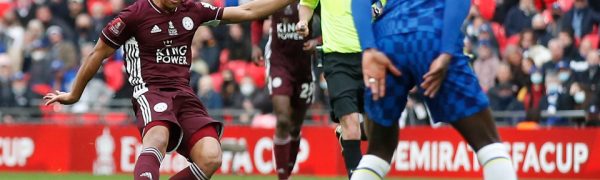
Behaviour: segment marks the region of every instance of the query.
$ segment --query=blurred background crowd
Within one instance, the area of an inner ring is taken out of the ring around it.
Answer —
[[[600,54],[599,47],[600,0],[474,0],[470,14],[463,27],[466,34],[464,51],[472,57],[472,65],[482,87],[487,92],[498,123],[527,128],[557,126],[589,126],[598,124],[600,117]],[[68,91],[76,73],[85,56],[91,52],[102,28],[133,0],[0,0],[0,123],[30,122],[77,123],[111,123],[120,124],[130,122],[131,91],[123,65],[123,54],[121,50],[105,61],[101,69],[90,82],[79,103],[71,106],[41,106],[41,97],[52,90]],[[190,83],[204,104],[216,119],[222,119],[228,122],[248,124],[259,127],[273,127],[275,122],[268,92],[265,88],[265,68],[252,63],[251,23],[199,28],[192,45],[193,64],[191,69],[192,77]],[[326,85],[321,75],[316,82],[315,100],[307,117],[310,122],[327,124],[329,119]],[[426,105],[418,93],[412,93],[403,118],[402,124],[428,124],[429,117]],[[241,4],[246,0],[201,0],[217,6],[229,6]],[[263,26],[261,48],[266,43],[270,25],[268,19]]]

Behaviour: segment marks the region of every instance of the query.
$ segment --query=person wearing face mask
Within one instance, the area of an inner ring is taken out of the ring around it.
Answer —
[[[574,81],[572,75],[572,71],[570,68],[569,64],[563,61],[562,61],[557,64],[558,68],[558,76],[560,81],[563,88],[568,88]]]
[[[569,93],[573,99],[574,103],[574,110],[586,110],[586,108],[590,106],[593,102],[594,96],[589,90],[589,86],[588,86],[584,84],[577,83],[573,83],[570,87]],[[583,126],[585,122],[585,117],[581,117],[583,118],[578,118],[574,119],[578,126]]]
[[[545,95],[545,90],[544,86],[542,82],[543,81],[543,77],[539,71],[539,70],[535,65],[532,59],[526,59],[522,64],[522,71],[527,74],[529,78],[526,86],[522,87],[517,96],[518,100],[523,103],[525,110],[534,109],[539,108],[539,103],[541,99]]]
[[[540,109],[550,114],[550,115],[546,120],[546,125],[550,126],[559,125],[566,125],[568,122],[566,118],[562,118],[557,116],[553,116],[556,112],[563,110],[572,110],[574,105],[574,101],[572,97],[568,93],[561,85],[558,73],[554,72],[547,75],[545,80],[546,90],[546,95],[541,99],[540,104]]]

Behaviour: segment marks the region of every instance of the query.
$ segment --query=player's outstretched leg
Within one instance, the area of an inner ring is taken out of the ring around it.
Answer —
[[[274,111],[277,118],[276,128],[275,132],[274,141],[274,153],[277,173],[280,180],[288,179],[291,174],[291,169],[289,166],[291,158],[292,144],[292,138],[290,137],[290,133],[292,129],[292,114],[291,101],[288,96],[278,95],[274,95],[272,99],[274,106]]]
[[[191,165],[184,169],[179,172],[170,178],[172,180],[187,180],[191,179],[206,180],[210,179],[215,172],[220,168],[222,161],[222,152],[220,144],[218,138],[218,134],[216,129],[214,126],[208,125],[195,132],[192,137],[192,141],[193,141],[199,138],[200,139],[195,142],[190,151],[190,157],[193,161]]]
[[[361,113],[351,113],[341,117],[340,121],[341,131],[341,135],[340,142],[342,149],[342,153],[345,163],[348,175],[349,178],[358,165],[362,157],[362,154],[360,146],[361,136],[360,123],[360,119]]]
[[[471,116],[453,123],[452,125],[463,137],[477,153],[478,159],[483,168],[484,180],[516,180],[517,178],[511,159],[506,148],[500,141],[491,113],[490,109],[486,109]]]
[[[380,125],[370,120],[366,119],[365,122],[366,131],[369,138],[367,155],[366,153],[362,158],[358,166],[352,175],[351,180],[376,180],[383,179],[390,169],[390,164],[396,147],[398,143],[398,124],[396,123],[389,127]]]
[[[134,180],[151,180],[159,178],[159,171],[160,165],[163,159],[168,144],[169,136],[169,130],[167,122],[157,121],[153,121],[147,125],[147,131],[144,136],[142,140],[143,145],[144,149],[139,156],[134,169]]]

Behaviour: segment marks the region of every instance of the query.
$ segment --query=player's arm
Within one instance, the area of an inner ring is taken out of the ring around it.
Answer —
[[[71,92],[61,92],[57,91],[54,93],[50,93],[45,96],[44,99],[47,100],[46,105],[56,102],[63,104],[72,104],[78,101],[83,93],[84,89],[91,78],[95,75],[102,63],[102,61],[115,52],[115,49],[108,45],[100,38],[97,43],[93,50],[85,59],[76,76],[71,89]]]
[[[440,55],[435,59],[433,61],[430,66],[430,70],[423,76],[423,82],[420,86],[425,89],[424,95],[431,98],[435,97],[436,94],[440,88],[445,78],[446,72],[454,53],[462,53],[462,37],[461,27],[469,12],[471,0],[446,0],[445,3],[444,13],[442,25],[442,30]]]
[[[239,6],[233,7],[224,7],[222,19],[226,22],[235,23],[239,22],[259,19],[267,16],[297,0],[254,0]]]
[[[373,10],[372,7],[373,1],[369,0],[352,0],[351,7],[354,22],[363,54],[362,64],[363,74],[363,79],[366,87],[368,87],[371,91],[373,100],[377,100],[385,96],[385,79],[387,72],[389,72],[396,76],[400,76],[401,72],[394,66],[386,55],[376,49],[375,39],[372,27]]]
[[[319,0],[301,0],[298,7],[299,16],[299,20],[296,25],[296,30],[301,36],[305,37],[309,36],[310,32],[309,33],[308,23],[311,20],[314,13],[314,9],[318,6]]]
[[[263,33],[263,29],[264,19],[260,19],[252,22],[251,27],[251,34],[252,54],[252,59],[255,64],[258,65],[262,64],[262,61],[264,61],[262,50],[259,44],[262,38]]]
[[[441,52],[447,54],[451,55],[457,52],[462,52],[462,43],[463,39],[462,36],[461,27],[470,10],[470,0],[446,0],[445,5],[443,18],[441,42]]]

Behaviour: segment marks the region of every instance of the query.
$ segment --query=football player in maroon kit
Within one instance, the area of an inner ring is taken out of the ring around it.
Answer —
[[[46,104],[57,102],[63,104],[73,104],[79,100],[87,83],[95,74],[104,59],[113,54],[122,45],[125,53],[125,64],[129,81],[134,89],[132,101],[137,121],[137,125],[142,137],[143,150],[139,156],[134,169],[134,179],[159,179],[159,167],[166,152],[176,151],[188,159],[192,164],[173,176],[172,179],[209,179],[220,166],[222,153],[219,140],[223,127],[222,123],[212,119],[189,85],[190,76],[191,52],[190,46],[196,29],[201,25],[217,25],[222,20],[228,22],[239,22],[262,18],[291,3],[296,0],[257,0],[235,7],[218,8],[206,3],[202,3],[191,0],[139,0],[124,10],[104,28],[92,53],[87,56],[80,69],[72,86],[71,92],[60,92],[50,93],[45,96]]]
[[[269,37],[265,49],[265,62],[267,77],[267,84],[268,88],[274,108],[274,112],[277,118],[276,128],[274,138],[274,157],[279,180],[285,180],[289,178],[295,165],[301,139],[300,131],[308,108],[313,101],[314,83],[315,78],[312,69],[312,53],[318,43],[318,38],[312,39],[299,35],[296,31],[296,22],[298,22],[298,3],[296,2],[291,4],[271,15],[271,21]],[[258,47],[263,30],[262,28],[263,20],[253,21],[252,28],[252,37],[254,61],[258,63],[263,58],[256,55],[256,50],[261,51]]]

